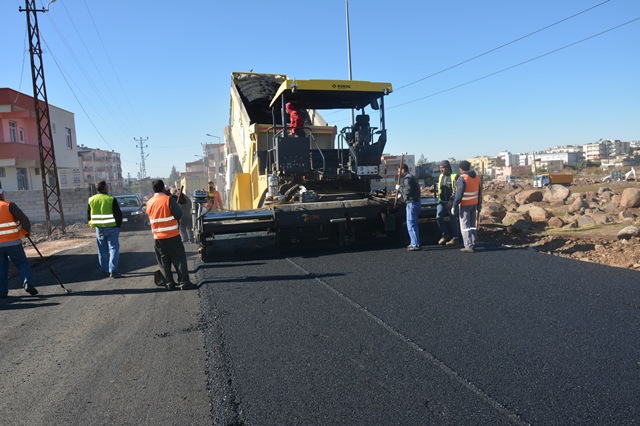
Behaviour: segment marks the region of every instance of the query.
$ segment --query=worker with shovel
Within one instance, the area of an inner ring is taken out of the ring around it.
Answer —
[[[20,274],[25,291],[31,295],[35,295],[39,292],[33,285],[33,278],[30,267],[23,248],[21,238],[28,235],[31,228],[29,219],[20,209],[15,203],[5,201],[5,191],[0,188],[0,298],[6,298],[8,295],[8,274],[9,258],[13,262]]]

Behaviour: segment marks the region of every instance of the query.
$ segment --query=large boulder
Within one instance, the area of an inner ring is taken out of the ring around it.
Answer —
[[[576,212],[584,209],[588,209],[589,207],[589,203],[581,197],[576,197],[572,203],[569,207],[568,211],[571,212]]]
[[[576,222],[579,228],[587,227],[592,227],[596,225],[596,221],[592,218],[588,216],[580,216],[577,220]]]
[[[624,210],[619,213],[618,218],[621,221],[631,221],[631,222],[635,221],[636,216],[630,211],[628,210]]]
[[[502,219],[506,215],[507,209],[503,205],[496,202],[487,202],[483,203],[481,213],[483,217],[488,217]]]
[[[544,189],[543,194],[543,201],[547,202],[551,204],[564,204],[569,197],[571,193],[570,189],[568,187],[561,185],[556,184],[548,186]]]
[[[607,215],[606,213],[599,211],[595,211],[588,214],[588,216],[592,218],[597,224],[604,224],[611,223],[612,221]]]
[[[529,209],[528,213],[530,217],[532,222],[541,223],[546,223],[548,218],[552,216],[551,215],[548,211],[541,207],[537,206],[533,206]]]
[[[626,188],[622,193],[620,203],[621,207],[626,208],[640,207],[640,188],[633,187],[631,188]]]
[[[534,189],[532,190],[525,190],[515,195],[515,199],[517,203],[521,205],[524,204],[542,201],[543,199],[543,193],[539,190]]]
[[[507,226],[511,225],[515,225],[517,223],[530,222],[530,218],[528,214],[524,214],[516,212],[507,212],[503,218],[502,220],[502,224]]]
[[[618,236],[617,234],[618,239],[623,239],[627,240],[632,238],[633,237],[640,237],[640,229],[634,226],[628,226],[619,231]]]
[[[565,222],[561,219],[555,216],[554,216],[550,218],[547,225],[553,228],[560,228],[564,226],[565,224]]]

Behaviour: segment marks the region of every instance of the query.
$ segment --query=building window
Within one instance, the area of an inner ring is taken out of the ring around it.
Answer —
[[[21,143],[25,143],[25,141],[24,128],[20,127],[22,128],[19,128],[19,142]]]
[[[0,177],[6,177],[6,172],[4,167],[0,167]]]
[[[28,190],[29,188],[28,182],[27,169],[25,168],[16,168],[17,176],[18,191],[19,190]]]
[[[17,126],[16,122],[12,121],[9,121],[10,135],[10,142],[17,142]]]
[[[80,182],[80,177],[79,173],[74,173],[73,176],[73,180],[74,184],[79,184]]]
[[[61,185],[66,185],[67,183],[67,178],[66,173],[62,173],[60,176]]]
[[[70,128],[65,128],[66,145],[68,149],[72,149],[73,147],[72,145],[71,130]]]
[[[40,170],[39,168],[35,168],[34,171],[35,175],[40,175]]]

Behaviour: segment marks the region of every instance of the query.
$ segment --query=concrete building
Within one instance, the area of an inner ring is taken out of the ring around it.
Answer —
[[[559,151],[557,152],[540,152],[521,154],[521,165],[533,165],[534,158],[538,165],[542,164],[550,165],[554,164],[553,168],[557,168],[560,163],[560,169],[566,166],[576,166],[582,158],[582,153],[578,151]]]
[[[42,184],[38,138],[38,125],[35,115],[35,105],[33,97],[27,95],[8,88],[0,88],[0,187],[6,190],[42,190]],[[60,188],[79,188],[85,186],[78,156],[74,115],[70,112],[49,104],[49,111],[54,152]]]
[[[382,179],[373,180],[371,185],[373,190],[381,190],[386,188],[389,191],[395,190],[395,185],[397,184],[398,174],[398,170],[403,156],[397,155],[383,154],[381,159],[380,172]],[[408,166],[411,173],[415,174],[415,155],[404,155],[403,161]]]
[[[508,151],[503,151],[498,154],[498,158],[502,158],[505,167],[517,166],[520,165],[520,158],[519,154],[513,154]]]
[[[110,186],[110,190],[117,193],[123,191],[125,187],[125,183],[122,174],[122,168],[120,154],[115,152],[81,146],[79,146],[78,151],[81,161],[85,184],[88,185],[96,184],[100,181],[105,180]]]
[[[583,145],[584,157],[587,161],[596,161],[598,162],[607,157],[607,144],[602,141],[598,141],[600,142],[585,144]]]
[[[467,159],[471,164],[472,169],[476,171],[478,174],[482,174],[483,170],[485,175],[491,176],[493,168],[496,166],[496,157],[482,156],[474,157]]]

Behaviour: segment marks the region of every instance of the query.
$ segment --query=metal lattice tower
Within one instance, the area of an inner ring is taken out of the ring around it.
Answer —
[[[134,141],[139,142],[139,145],[136,145],[137,148],[140,148],[141,152],[141,161],[140,166],[139,179],[143,179],[146,178],[146,172],[145,159],[149,156],[144,154],[144,148],[149,146],[144,144],[148,139],[148,137],[143,139],[142,137],[138,139],[134,138]]]
[[[38,126],[38,140],[42,183],[48,235],[58,228],[65,233],[65,226],[64,217],[60,194],[60,189],[53,142],[48,101],[47,97],[37,16],[37,12],[45,12],[49,9],[36,9],[35,0],[25,0],[25,9],[19,8],[19,12],[26,12],[30,51],[31,66],[36,119]],[[52,218],[51,213],[58,213],[58,219]]]

